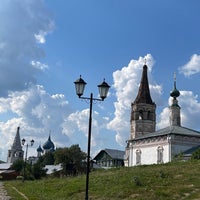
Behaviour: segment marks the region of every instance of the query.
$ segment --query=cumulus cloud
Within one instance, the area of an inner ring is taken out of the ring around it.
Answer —
[[[182,125],[186,127],[188,127],[194,129],[200,129],[199,119],[200,107],[200,103],[198,100],[198,95],[196,95],[191,91],[180,91],[179,104],[181,107],[181,111]]]
[[[180,73],[181,73],[188,77],[195,74],[200,72],[200,55],[194,54],[190,59],[188,63],[183,66],[179,68]]]
[[[157,100],[161,98],[162,91],[162,87],[161,86],[154,83],[153,82],[153,78],[151,75],[152,69],[154,64],[154,60],[152,56],[148,53],[145,57],[141,57],[137,60],[131,60],[129,64],[121,69],[122,70],[118,70],[113,73],[113,78],[114,82],[113,86],[116,91],[116,96],[117,100],[114,104],[115,108],[114,119],[112,119],[108,125],[108,128],[112,130],[116,131],[116,140],[120,145],[124,146],[125,144],[125,140],[129,139],[130,135],[130,116],[131,104],[134,100],[135,99],[138,92],[138,88],[140,83],[141,76],[144,63],[147,62],[148,68],[148,72],[151,94],[152,94],[152,98],[157,104]]]
[[[43,0],[31,1],[33,0],[11,0],[13,1],[2,0],[0,8],[0,86],[0,113],[2,117],[0,124],[0,132],[1,136],[0,145],[2,147],[0,156],[5,157],[7,153],[6,149],[10,148],[12,142],[15,135],[17,126],[21,126],[21,135],[34,137],[35,141],[46,139],[50,130],[54,133],[61,133],[60,140],[64,139],[67,140],[68,138],[62,134],[61,120],[63,122],[64,115],[68,114],[69,108],[68,103],[63,95],[57,94],[51,95],[46,92],[43,86],[37,85],[37,75],[48,69],[48,65],[41,62],[45,55],[45,54],[40,45],[45,43],[45,36],[52,31],[54,27],[54,23],[49,12],[46,8]]]
[[[158,128],[156,129],[161,129],[166,127],[170,125],[169,116],[170,112],[169,114],[169,107],[165,107],[161,112],[162,113],[159,113],[156,126]],[[171,101],[171,98],[170,99]],[[171,105],[171,102],[170,103]]]
[[[181,108],[181,125],[195,130],[199,130],[200,129],[199,120],[200,107],[200,103],[198,100],[198,95],[196,95],[191,91],[180,91],[180,95],[181,94],[178,99],[179,103],[179,105]],[[158,129],[166,127],[170,125],[169,120],[169,107],[166,107],[165,107],[159,115],[158,121],[157,125]],[[168,105],[170,106],[172,103],[172,97],[169,97],[168,101]]]
[[[63,133],[70,137],[70,138],[74,138],[76,142],[77,141],[80,140],[80,132],[81,132],[86,136],[84,137],[88,137],[88,127],[89,113],[89,109],[83,109],[85,110],[75,112],[70,114],[65,120],[65,121],[62,126],[63,126]],[[100,116],[99,112],[98,112],[94,110],[92,114],[92,126],[91,143],[92,147],[98,146],[96,145],[103,142],[101,141],[99,141],[99,136],[100,132],[104,129],[106,129],[106,124],[108,121],[108,119],[109,118]],[[76,138],[79,137],[79,139]]]
[[[67,144],[69,139],[62,134],[63,128],[61,125],[64,119],[71,111],[69,108],[68,102],[62,94],[51,95],[46,92],[42,86],[37,85],[33,85],[29,89],[21,91],[10,92],[7,98],[0,98],[0,111],[4,113],[12,114],[14,117],[4,122],[1,122],[0,130],[1,134],[4,138],[0,142],[1,143],[7,141],[13,141],[13,138],[15,135],[17,125],[21,127],[21,135],[28,137],[33,137],[35,141],[42,140],[47,139],[50,130],[53,136],[57,141],[62,143],[64,138]],[[7,145],[11,145],[9,142]]]
[[[25,0],[24,1],[18,0],[9,1],[5,0],[2,0],[0,10],[0,76],[0,96],[6,96],[8,93],[8,91],[13,91],[26,89],[29,85],[29,83],[36,83],[36,75],[41,72],[47,69],[47,65],[45,65],[37,61],[45,56],[44,51],[38,46],[38,42],[43,43],[45,42],[45,36],[53,30],[53,22],[50,14],[44,6],[42,0],[35,1]]]

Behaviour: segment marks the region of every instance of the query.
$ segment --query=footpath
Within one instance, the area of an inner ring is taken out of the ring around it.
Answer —
[[[7,192],[4,187],[1,181],[0,183],[0,200],[11,200],[11,196],[10,198],[7,194]]]

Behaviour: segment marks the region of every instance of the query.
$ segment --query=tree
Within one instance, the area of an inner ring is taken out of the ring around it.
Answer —
[[[195,159],[200,159],[200,149],[198,149],[192,153],[192,157],[190,158]]]
[[[14,171],[21,172],[23,169],[24,165],[24,161],[22,160],[17,160],[11,165],[11,169],[16,170]]]
[[[46,169],[45,171],[44,167],[41,163],[37,162],[37,163],[33,165],[32,173],[35,178],[36,179],[40,179],[40,178],[45,176],[46,174]]]
[[[63,171],[64,174],[67,175],[75,175],[83,172],[84,170],[85,172],[85,166],[83,160],[87,159],[86,158],[86,154],[83,152],[81,150],[79,146],[80,145],[72,145],[71,147],[67,148],[58,148],[55,152],[55,163],[62,163]]]
[[[45,165],[54,165],[55,161],[54,154],[55,153],[50,151],[46,153],[43,155],[44,160],[43,161],[44,166]]]

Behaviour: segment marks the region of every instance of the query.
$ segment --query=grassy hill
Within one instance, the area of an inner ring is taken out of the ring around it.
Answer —
[[[118,168],[107,170],[100,170],[94,171],[90,174],[89,193],[89,199],[96,200],[127,200],[131,199],[138,200],[172,200],[174,199],[179,200],[200,199],[200,161],[192,161],[182,162],[184,161],[158,165],[139,166],[128,168]],[[80,200],[85,198],[85,176],[77,176],[79,177],[54,178],[50,178],[37,181],[26,181],[23,183],[20,181],[13,181],[3,182],[10,196],[15,200],[21,200],[25,199],[22,195],[24,194],[30,200]]]

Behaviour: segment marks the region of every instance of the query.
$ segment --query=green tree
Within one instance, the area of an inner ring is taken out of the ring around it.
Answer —
[[[23,169],[24,165],[24,161],[22,160],[17,160],[11,165],[11,169],[17,171],[17,172],[21,172]]]
[[[190,158],[195,159],[200,159],[200,149],[197,150],[192,153],[192,157]]]
[[[33,165],[32,173],[35,179],[39,179],[45,176],[46,176],[46,170],[44,168],[43,164],[39,162],[37,162],[37,163]]]
[[[72,145],[71,147],[67,148],[58,148],[55,152],[55,164],[62,163],[63,171],[64,174],[67,175],[75,175],[81,173],[85,171],[85,166],[83,161],[86,159],[86,154],[83,152],[81,150],[79,146],[80,145]]]
[[[55,153],[50,151],[48,152],[47,152],[42,156],[39,158],[38,162],[42,164],[43,166],[48,165],[54,165],[55,161],[54,154]]]

